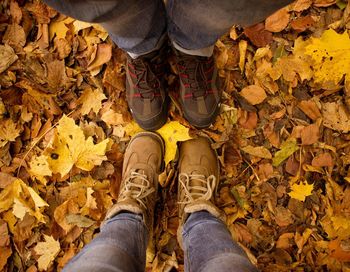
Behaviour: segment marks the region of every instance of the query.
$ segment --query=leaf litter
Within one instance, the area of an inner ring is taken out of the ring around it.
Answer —
[[[348,271],[350,256],[350,132],[349,120],[350,104],[349,55],[350,4],[346,1],[324,0],[298,0],[256,25],[244,28],[236,25],[216,43],[215,55],[220,77],[225,81],[221,114],[210,128],[199,131],[189,125],[178,109],[175,98],[170,111],[170,122],[159,131],[167,144],[166,169],[159,179],[162,187],[160,200],[156,209],[156,226],[152,242],[147,251],[147,271],[183,271],[183,253],[175,242],[178,223],[176,199],[176,143],[204,134],[212,139],[221,164],[221,181],[216,198],[217,205],[227,214],[227,224],[233,238],[240,243],[253,263],[262,271]],[[0,31],[0,177],[0,271],[59,271],[85,244],[89,243],[97,232],[106,212],[115,202],[120,184],[123,154],[131,136],[142,130],[132,121],[125,99],[125,53],[114,45],[103,28],[98,25],[78,21],[60,14],[38,1],[9,1],[1,1]],[[169,79],[170,90],[176,84],[174,68]]]

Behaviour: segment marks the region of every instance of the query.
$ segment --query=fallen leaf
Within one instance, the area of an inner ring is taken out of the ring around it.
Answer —
[[[79,213],[79,206],[73,198],[67,200],[57,207],[54,212],[54,218],[57,223],[65,232],[67,234],[74,226],[68,223],[67,217],[68,215],[77,214]]]
[[[245,65],[245,63],[247,48],[248,44],[247,41],[243,40],[240,40],[239,45],[239,67],[242,73],[243,73]]]
[[[97,144],[93,144],[93,138],[91,137],[86,138],[81,128],[75,124],[74,120],[64,115],[60,120],[55,131],[55,136],[51,147],[46,150],[48,163],[52,172],[55,173],[60,173],[62,177],[69,173],[69,172],[74,165],[82,170],[89,171],[96,165],[100,165],[106,158],[105,154],[109,140],[108,138]]]
[[[292,9],[293,11],[300,12],[307,9],[311,6],[313,1],[311,0],[299,0],[295,1],[292,5]]]
[[[70,214],[66,216],[67,223],[70,225],[79,226],[77,227],[86,228],[92,226],[95,222],[95,221],[88,218],[82,215],[76,214]]]
[[[306,228],[303,233],[302,235],[298,232],[296,232],[294,239],[295,243],[297,246],[299,250],[298,253],[299,254],[301,253],[304,247],[304,246],[307,242],[313,232],[314,231],[309,228]]]
[[[66,25],[71,23],[75,20],[69,17],[64,20],[58,21],[54,21],[50,23],[49,28],[49,36],[51,41],[55,36],[58,38],[65,38],[67,33],[69,29]]]
[[[8,210],[15,205],[16,205],[14,213],[18,213],[18,218],[23,218],[26,212],[27,212],[32,216],[36,218],[40,222],[45,222],[43,214],[41,212],[41,208],[48,205],[33,189],[28,186],[20,179],[16,179],[3,190],[1,191],[0,196],[0,213]]]
[[[46,182],[45,176],[51,176],[52,174],[48,161],[48,157],[44,155],[40,155],[42,156],[35,157],[30,161],[29,166],[30,167],[29,172],[32,176],[36,178],[41,182],[46,185],[47,180]]]
[[[122,114],[117,112],[110,108],[109,110],[103,111],[101,118],[108,126],[112,126],[121,125],[125,124],[125,122]]]
[[[340,35],[332,29],[329,29],[324,32],[320,38],[311,37],[310,39],[305,41],[299,40],[300,42],[296,46],[298,51],[303,53],[305,55],[310,56],[313,62],[312,65],[314,72],[314,81],[317,83],[326,84],[330,82],[337,85],[345,75],[346,80],[350,80],[349,76],[350,66],[350,41],[348,33],[346,31]]]
[[[274,157],[273,160],[273,166],[278,166],[285,160],[292,155],[295,151],[299,150],[299,148],[297,144],[296,139],[292,138],[282,143],[279,151],[276,152]]]
[[[277,225],[281,227],[285,227],[293,223],[292,212],[291,214],[290,210],[282,206],[277,206],[275,210],[275,218]]]
[[[265,29],[265,25],[264,23],[261,23],[248,27],[244,29],[244,33],[256,47],[264,47],[271,43],[273,39],[273,34]]]
[[[56,241],[52,236],[44,235],[45,242],[39,242],[34,248],[36,254],[40,255],[39,259],[38,260],[38,265],[39,271],[42,271],[47,270],[52,262],[56,257],[60,251],[60,245],[59,241]]]
[[[3,269],[8,262],[8,258],[11,257],[12,253],[12,251],[10,247],[0,247],[0,253],[1,251],[0,258],[0,270],[2,271],[6,271],[4,270]]]
[[[276,73],[276,76],[272,76],[272,78],[276,80],[277,79],[282,75],[284,79],[289,82],[293,82],[297,79],[297,75],[299,75],[300,79],[303,83],[304,80],[309,80],[313,77],[313,72],[309,63],[303,59],[295,56],[286,56],[278,59],[274,65],[273,69]]]
[[[186,141],[192,139],[189,135],[189,128],[186,127],[182,125],[177,121],[173,121],[166,123],[163,127],[156,131],[163,137],[165,144],[165,153],[164,160],[166,165],[175,158],[177,150],[177,142]]]
[[[257,147],[249,146],[245,146],[247,147],[242,147],[241,150],[251,155],[261,158],[271,159],[272,157],[272,156],[269,150],[262,146]]]
[[[81,105],[80,112],[83,115],[90,114],[88,113],[92,110],[94,113],[98,114],[99,111],[102,107],[102,100],[106,99],[107,98],[104,94],[102,90],[98,88],[93,90],[92,88],[88,88],[84,90],[82,94],[77,101],[77,105]]]
[[[270,16],[265,20],[265,26],[266,30],[273,32],[280,32],[286,28],[288,24],[290,19],[290,15],[287,8],[282,8]]]
[[[331,155],[327,152],[320,154],[313,158],[312,162],[312,166],[319,167],[330,167],[334,165],[334,163]]]
[[[0,148],[6,145],[8,141],[9,142],[13,142],[20,134],[20,128],[18,128],[16,123],[14,123],[11,119],[7,119],[5,120],[1,120],[0,125]]]
[[[299,108],[310,118],[315,121],[316,120],[322,116],[320,111],[316,103],[312,100],[302,100],[298,105]]]
[[[336,239],[338,240],[334,240],[330,241],[329,246],[330,256],[342,262],[349,262],[350,260],[350,253],[349,246],[350,246],[348,241],[343,241]]]
[[[90,71],[94,70],[94,69],[98,68],[109,61],[111,61],[110,60],[112,56],[112,45],[110,44],[99,44],[97,48],[96,56],[92,63],[89,64],[88,69]]]
[[[293,243],[294,233],[283,233],[278,239],[276,245],[277,248],[287,249],[292,247],[293,245]]]
[[[309,16],[300,17],[296,19],[291,21],[291,27],[295,30],[299,32],[302,32],[308,29],[314,25],[315,23],[315,22],[312,16],[308,15]]]
[[[350,115],[348,111],[344,105],[339,101],[337,102],[331,102],[322,104],[322,114],[324,121],[323,120],[323,125],[334,130],[337,130],[346,133],[350,131]]]
[[[8,25],[8,26],[2,40],[5,43],[15,48],[19,47],[23,47],[26,43],[26,36],[23,27],[17,24],[10,24],[12,25]]]
[[[13,48],[6,44],[4,45],[0,45],[0,74],[9,68],[18,58],[13,49]]]
[[[263,164],[259,164],[258,170],[257,173],[261,181],[266,181],[272,177],[273,175],[273,166],[269,163],[265,163]]]
[[[301,134],[302,144],[305,145],[310,145],[316,143],[318,140],[320,135],[319,130],[319,126],[316,124],[312,124],[307,126],[302,129]]]
[[[291,185],[291,192],[287,193],[290,197],[301,201],[304,202],[306,197],[311,195],[314,186],[313,184],[309,184],[302,182],[298,184],[295,184]]]
[[[332,5],[336,3],[336,0],[314,0],[314,5],[317,7],[327,7]]]
[[[262,103],[266,98],[267,96],[264,90],[264,89],[259,86],[255,85],[251,85],[242,89],[242,90],[240,93],[240,95],[244,97],[250,104],[254,105]]]

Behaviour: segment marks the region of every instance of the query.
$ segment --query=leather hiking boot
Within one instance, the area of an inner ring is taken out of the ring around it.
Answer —
[[[180,226],[178,230],[178,240],[182,248],[182,229],[183,225],[190,214],[199,211],[206,211],[218,218],[224,220],[224,214],[218,209],[214,203],[214,198],[219,180],[219,163],[216,152],[211,147],[209,139],[202,137],[187,141],[181,144],[179,154],[178,196],[179,212]]]
[[[126,78],[126,91],[128,104],[133,117],[142,128],[146,130],[158,130],[167,120],[169,98],[165,91],[166,81],[165,77],[168,67],[166,56],[167,47],[165,45],[159,50],[133,59],[129,56],[127,57]]]
[[[210,126],[214,122],[219,111],[221,94],[219,79],[213,56],[209,57],[194,56],[185,54],[176,50],[176,59],[180,82],[180,102],[182,105],[185,118],[194,126],[198,128],[205,128]]]
[[[164,143],[162,139],[158,134],[151,132],[141,132],[132,138],[125,152],[123,165],[122,180],[119,195],[116,204],[107,212],[106,220],[114,216],[122,211],[126,211],[138,214],[142,214],[145,223],[149,231],[152,231],[155,204],[157,196],[158,182],[158,177],[162,169],[164,152]]]

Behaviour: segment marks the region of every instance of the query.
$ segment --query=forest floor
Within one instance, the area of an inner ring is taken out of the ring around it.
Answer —
[[[182,116],[173,90],[177,83],[177,73],[173,56],[168,57],[173,72],[168,78],[172,100],[168,123],[159,133],[167,136],[166,170],[160,177],[160,199],[156,209],[154,236],[147,252],[147,271],[183,270],[183,254],[175,238],[178,225],[177,201],[176,143],[203,133],[213,139],[221,163],[221,180],[216,200],[217,204],[227,215],[227,225],[233,237],[244,249],[253,263],[262,271],[350,271],[350,41],[348,33],[350,28],[350,3],[340,0],[299,0],[271,16],[265,22],[246,28],[235,26],[216,43],[215,54],[219,74],[225,83],[221,112],[216,121],[210,128],[200,131],[190,126]],[[125,100],[125,53],[114,45],[101,26],[84,23],[62,15],[36,0],[5,0],[0,3],[0,167],[0,271],[58,271],[97,234],[106,212],[116,200],[121,179],[121,169],[124,151],[131,136],[140,130],[132,119]]]

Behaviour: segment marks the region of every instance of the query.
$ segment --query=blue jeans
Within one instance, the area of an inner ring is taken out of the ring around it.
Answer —
[[[147,243],[149,236],[147,229],[140,215],[129,213],[121,213],[108,220],[106,224],[102,227],[101,232],[92,242],[83,248],[80,253],[73,258],[66,266],[62,272],[129,272],[144,271],[145,269]],[[210,272],[215,271],[219,272],[230,271],[258,271],[249,261],[243,250],[232,240],[231,236],[224,223],[205,211],[202,211],[191,214],[185,223],[182,234],[183,236],[185,271],[201,271]]]
[[[153,51],[162,37],[166,32],[177,49],[197,50],[213,46],[218,38],[228,31],[232,25],[237,24],[244,26],[259,22],[280,8],[292,2],[292,0],[221,0],[217,1],[207,0],[168,0],[166,7],[162,0],[58,0],[43,0],[49,5],[62,13],[83,21],[99,23],[107,30],[115,43],[124,50],[135,55],[141,55]]]

